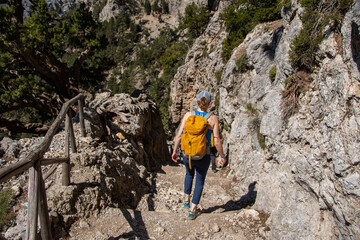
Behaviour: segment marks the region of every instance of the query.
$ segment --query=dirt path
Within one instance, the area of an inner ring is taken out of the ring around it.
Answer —
[[[267,228],[265,223],[267,216],[262,213],[249,208],[245,200],[248,193],[236,193],[232,188],[232,179],[226,177],[226,169],[220,171],[215,173],[209,170],[199,208],[201,209],[200,215],[194,220],[187,220],[188,210],[183,208],[183,184],[185,172],[184,166],[180,164],[175,166],[164,166],[161,172],[157,173],[153,181],[153,193],[144,196],[137,209],[108,209],[101,213],[86,220],[81,220],[72,225],[70,232],[70,239],[158,239],[245,239],[249,240],[254,239],[265,239]]]

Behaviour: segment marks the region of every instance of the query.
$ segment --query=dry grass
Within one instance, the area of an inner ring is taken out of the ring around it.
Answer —
[[[302,71],[300,71],[287,78],[285,81],[285,88],[282,93],[282,101],[283,115],[283,119],[288,119],[293,115],[298,112],[299,108],[299,99],[300,95],[308,91],[310,87],[312,80],[309,73]]]

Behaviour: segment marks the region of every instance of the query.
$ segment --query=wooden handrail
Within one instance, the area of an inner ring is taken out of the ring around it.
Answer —
[[[61,158],[44,158],[40,160],[41,167],[42,166],[54,164],[57,164],[67,162],[69,161],[69,158],[63,157]]]
[[[82,98],[84,97],[81,93],[75,97],[68,101],[69,102],[64,103],[57,117],[47,132],[42,142],[36,150],[29,153],[25,158],[25,159],[9,166],[0,169],[0,183],[1,183],[22,172],[28,169],[32,166],[34,166],[37,161],[45,154],[49,147],[53,138],[64,119],[71,105],[72,105]]]
[[[43,165],[57,164],[62,163],[62,184],[67,187],[70,183],[70,152],[69,145],[71,145],[72,153],[76,152],[75,136],[74,133],[71,115],[69,110],[71,105],[78,101],[79,107],[79,111],[81,134],[85,138],[85,131],[83,115],[83,108],[82,104],[83,96],[84,95],[80,94],[63,104],[63,105],[57,117],[50,127],[41,143],[36,150],[30,152],[25,158],[25,159],[6,167],[0,170],[0,183],[5,181],[12,177],[29,169],[28,207],[27,225],[25,239],[35,240],[37,238],[38,220],[39,218],[42,239],[52,240],[52,236],[51,232],[44,179],[55,170],[54,166],[43,178],[41,167]],[[44,159],[43,156],[49,148],[53,138],[64,119],[66,115],[65,128],[65,156],[62,158],[56,158]]]

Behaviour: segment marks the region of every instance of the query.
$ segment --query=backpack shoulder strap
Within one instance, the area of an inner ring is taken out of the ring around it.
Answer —
[[[208,112],[204,117],[205,119],[209,120],[210,116],[211,118],[212,113]]]

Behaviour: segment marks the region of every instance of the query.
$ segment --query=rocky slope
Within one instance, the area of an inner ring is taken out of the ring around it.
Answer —
[[[284,107],[282,96],[285,79],[295,73],[289,62],[289,52],[291,41],[303,26],[299,15],[304,11],[296,1],[292,1],[292,8],[282,15],[284,20],[258,25],[234,51],[229,61],[224,65],[220,55],[222,43],[226,34],[223,23],[218,19],[218,13],[223,10],[225,2],[221,2],[218,11],[213,17],[204,34],[197,40],[187,56],[185,63],[178,71],[171,86],[171,110],[173,123],[178,124],[185,112],[195,106],[194,99],[197,92],[206,89],[219,97],[219,115],[224,127],[226,139],[224,144],[228,150],[231,170],[229,175],[234,177],[239,191],[246,189],[252,182],[256,182],[257,198],[253,208],[270,214],[267,223],[271,230],[266,233],[266,239],[358,239],[360,235],[360,214],[359,210],[360,196],[360,173],[359,169],[360,151],[360,100],[359,49],[360,4],[357,0],[346,15],[341,31],[341,38],[329,31],[321,45],[318,55],[320,66],[310,77],[314,80],[310,83],[308,91],[300,96],[299,111],[286,121],[282,119]],[[237,69],[235,61],[246,52],[252,70],[242,73]],[[269,70],[276,65],[276,77],[273,82],[269,76]],[[257,139],[262,136],[265,138],[265,146]],[[217,107],[214,103],[213,110]]]

